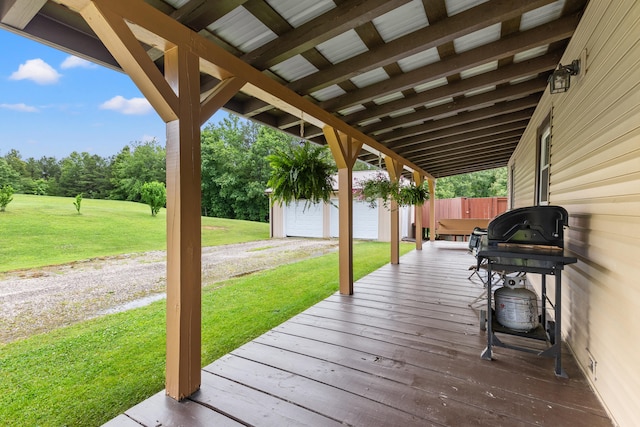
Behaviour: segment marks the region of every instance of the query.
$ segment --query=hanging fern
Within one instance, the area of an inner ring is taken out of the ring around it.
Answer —
[[[278,202],[286,204],[299,200],[305,200],[305,209],[312,204],[323,202],[330,202],[333,186],[332,176],[337,170],[331,158],[327,147],[315,145],[306,141],[299,145],[292,145],[284,150],[279,150],[275,153],[267,157],[272,169],[268,184],[272,190],[272,202]]]
[[[424,185],[417,186],[413,182],[406,185],[399,185],[399,183],[390,181],[387,175],[379,172],[375,177],[369,179],[358,181],[361,188],[359,191],[359,199],[368,203],[371,208],[376,208],[378,199],[382,200],[383,206],[388,209],[392,200],[394,200],[401,206],[421,206],[429,197],[429,192]]]

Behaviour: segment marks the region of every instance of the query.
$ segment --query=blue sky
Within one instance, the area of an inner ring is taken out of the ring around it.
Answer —
[[[53,156],[59,160],[75,151],[99,155],[105,157],[117,154],[124,146],[136,141],[144,141],[154,138],[164,146],[166,142],[164,123],[127,75],[83,60],[5,30],[0,29],[0,135],[0,156],[4,156],[12,148],[18,149],[24,159],[31,157]],[[220,111],[211,119],[215,121],[227,114]]]

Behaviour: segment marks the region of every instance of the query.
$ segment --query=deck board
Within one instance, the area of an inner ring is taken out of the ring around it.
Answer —
[[[611,426],[610,420],[566,347],[563,351],[563,365],[570,379],[557,378],[553,372],[553,360],[507,349],[495,348],[493,361],[481,360],[480,354],[486,344],[486,335],[479,330],[478,312],[468,305],[484,289],[479,281],[470,281],[468,267],[475,262],[462,242],[426,243],[422,251],[414,251],[402,257],[400,265],[387,265],[356,282],[354,296],[333,295],[270,331],[203,368],[202,389],[180,404],[159,393],[111,421],[134,422],[144,426],[167,425],[226,425],[287,426],[291,425],[420,426]]]

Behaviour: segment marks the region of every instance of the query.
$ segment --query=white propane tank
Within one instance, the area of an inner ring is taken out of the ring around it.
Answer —
[[[519,277],[507,276],[504,281],[505,286],[494,291],[496,320],[503,326],[518,331],[527,332],[537,327],[539,323],[538,318],[537,295],[524,287],[524,277]]]

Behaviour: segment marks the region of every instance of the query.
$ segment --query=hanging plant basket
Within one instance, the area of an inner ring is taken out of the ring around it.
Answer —
[[[389,210],[391,201],[396,201],[399,206],[421,206],[429,197],[429,193],[424,185],[418,186],[413,183],[406,185],[401,185],[396,182],[392,182],[385,173],[378,173],[374,178],[358,181],[358,183],[361,188],[358,192],[358,199],[369,204],[369,207],[373,208],[377,207],[378,200],[382,200],[383,206]]]
[[[323,202],[329,203],[333,190],[333,181],[332,176],[336,171],[335,165],[326,146],[319,146],[305,141],[298,145],[291,145],[285,150],[281,150],[267,157],[272,169],[268,184],[272,190],[272,203],[278,202],[284,204],[300,200],[305,200],[305,209],[312,204]]]

